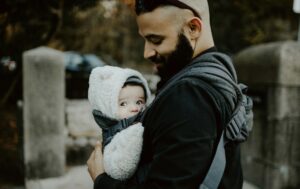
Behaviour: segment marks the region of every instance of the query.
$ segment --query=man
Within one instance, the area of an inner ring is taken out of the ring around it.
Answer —
[[[192,71],[203,65],[219,65],[229,73],[232,81],[236,82],[236,75],[230,59],[223,54],[216,52],[210,25],[208,0],[136,0],[137,21],[140,35],[145,39],[144,57],[152,61],[161,79],[158,85],[157,97],[146,112],[143,121],[145,127],[143,149],[140,164],[133,178],[125,182],[120,182],[109,177],[103,170],[101,148],[98,142],[88,162],[89,172],[95,183],[94,188],[114,189],[119,188],[180,189],[196,189],[203,181],[209,169],[224,127],[236,105],[236,93],[231,91],[229,100],[221,97],[216,101],[221,101],[221,110],[216,106],[206,89],[213,88],[222,91],[224,85],[217,85],[212,82],[206,82],[197,75],[198,71]],[[231,143],[226,146],[226,168],[218,188],[227,189],[241,189],[243,182],[239,147],[238,143]],[[187,73],[194,77],[183,77]],[[226,84],[227,81],[220,81]]]

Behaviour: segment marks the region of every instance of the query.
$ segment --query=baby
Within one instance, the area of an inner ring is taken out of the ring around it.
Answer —
[[[103,161],[105,172],[114,179],[123,180],[130,178],[134,173],[137,167],[142,149],[143,135],[144,128],[139,121],[146,105],[149,105],[150,101],[150,91],[147,82],[140,73],[132,69],[108,66],[94,68],[90,74],[89,83],[88,98],[93,109],[93,115],[97,124],[102,128]]]

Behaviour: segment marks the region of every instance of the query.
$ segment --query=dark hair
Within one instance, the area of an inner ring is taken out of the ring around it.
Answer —
[[[137,15],[138,15],[145,12],[150,12],[157,8],[157,7],[165,5],[169,5],[171,4],[167,2],[169,1],[163,0],[136,0],[135,9]]]
[[[168,5],[176,6],[176,7],[184,9],[188,9],[192,11],[194,15],[200,18],[201,18],[199,14],[193,8],[186,4],[178,0],[136,0],[135,9],[136,14],[139,15],[142,13],[149,12],[150,12],[157,8],[158,7]]]

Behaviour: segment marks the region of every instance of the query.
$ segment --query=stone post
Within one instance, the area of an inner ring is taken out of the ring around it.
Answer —
[[[248,141],[242,147],[242,160],[245,179],[253,183],[261,188],[283,189],[290,188],[288,189],[300,188],[300,124],[300,44],[296,42],[288,41],[259,45],[246,49],[235,56],[234,60],[240,82],[246,83],[249,87],[249,92],[254,100],[254,124],[253,131]]]
[[[65,73],[63,61],[64,57],[63,53],[59,51],[44,47],[37,48],[27,51],[23,54],[23,85],[24,91],[23,95],[24,105],[23,115],[24,123],[24,149],[25,169],[26,179],[34,179],[60,176],[64,173],[65,165],[64,129],[65,125],[64,111],[65,89]]]

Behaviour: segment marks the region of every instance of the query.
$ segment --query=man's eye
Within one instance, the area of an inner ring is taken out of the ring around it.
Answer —
[[[150,35],[146,37],[146,40],[153,44],[158,45],[162,43],[164,38],[165,37],[154,35]]]
[[[159,37],[154,37],[150,39],[151,43],[156,44],[154,45],[158,45],[162,43],[162,39]]]

